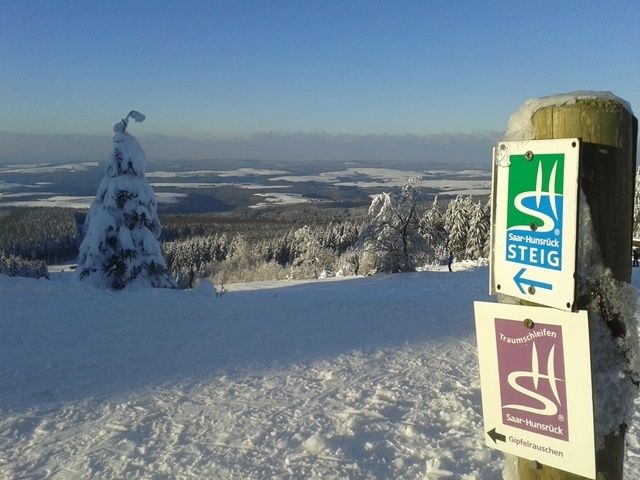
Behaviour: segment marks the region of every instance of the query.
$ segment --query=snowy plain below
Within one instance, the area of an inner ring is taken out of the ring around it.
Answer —
[[[473,300],[487,300],[488,269],[453,264],[460,270],[450,273],[439,269],[417,273],[304,283],[243,284],[217,297],[210,285],[190,291],[148,289],[135,291],[110,292],[68,282],[66,274],[54,272],[51,281],[0,276],[0,479],[80,479],[84,478],[199,479],[500,479],[503,457],[484,445],[484,441],[473,315]],[[640,479],[640,403],[627,437],[626,479]],[[640,286],[640,274],[633,283]]]

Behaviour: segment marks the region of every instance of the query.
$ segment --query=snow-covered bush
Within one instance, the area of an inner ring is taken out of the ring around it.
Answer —
[[[85,236],[80,247],[76,277],[97,286],[119,289],[132,285],[171,288],[176,285],[167,268],[158,240],[161,230],[157,212],[157,205],[153,191],[145,177],[146,161],[144,152],[135,138],[126,131],[130,117],[140,123],[146,118],[140,113],[132,110],[126,118],[114,125],[113,148],[104,178],[100,185],[85,222]]]
[[[27,260],[23,258],[0,251],[0,273],[9,276],[16,276],[36,278],[49,278],[47,267],[44,261],[38,260]]]

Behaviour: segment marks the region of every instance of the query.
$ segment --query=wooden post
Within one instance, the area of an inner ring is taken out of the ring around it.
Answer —
[[[540,108],[533,116],[534,140],[567,138],[576,137],[581,139],[580,185],[589,206],[593,229],[597,238],[604,267],[609,268],[616,281],[631,282],[632,225],[636,154],[637,120],[618,100],[601,98],[578,100],[574,103]],[[621,425],[619,432],[608,432],[603,449],[596,453],[597,480],[622,480],[623,474],[625,424]],[[579,480],[584,478],[524,459],[518,458],[518,475],[520,480]],[[627,333],[623,323],[606,311],[599,312],[615,336],[623,336]],[[586,309],[590,298],[577,298],[577,309]],[[578,231],[578,244],[584,241],[584,232]],[[578,269],[577,274],[578,283],[576,291],[580,291],[581,273]]]

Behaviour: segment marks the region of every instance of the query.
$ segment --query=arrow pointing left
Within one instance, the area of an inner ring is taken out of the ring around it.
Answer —
[[[524,284],[532,286],[549,290],[553,290],[553,285],[548,283],[543,282],[525,278],[522,276],[526,273],[526,268],[521,268],[516,274],[513,279],[521,293],[525,295],[525,291],[523,287]]]
[[[494,442],[495,443],[497,443],[497,441],[506,442],[506,436],[497,432],[495,427],[488,432],[487,433]]]

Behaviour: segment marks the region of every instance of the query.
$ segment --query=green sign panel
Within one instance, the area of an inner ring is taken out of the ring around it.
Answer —
[[[541,191],[545,196],[554,195],[562,196],[564,177],[564,154],[539,154],[528,160],[525,155],[511,155],[510,160],[509,191],[507,229],[519,225],[529,225],[533,222],[537,222],[538,218],[516,208],[516,197],[526,192],[534,192]]]
[[[561,270],[562,266],[563,198],[564,154],[539,154],[530,156],[524,155],[512,155],[510,159],[507,206],[506,260],[524,265],[537,266],[548,269]]]

